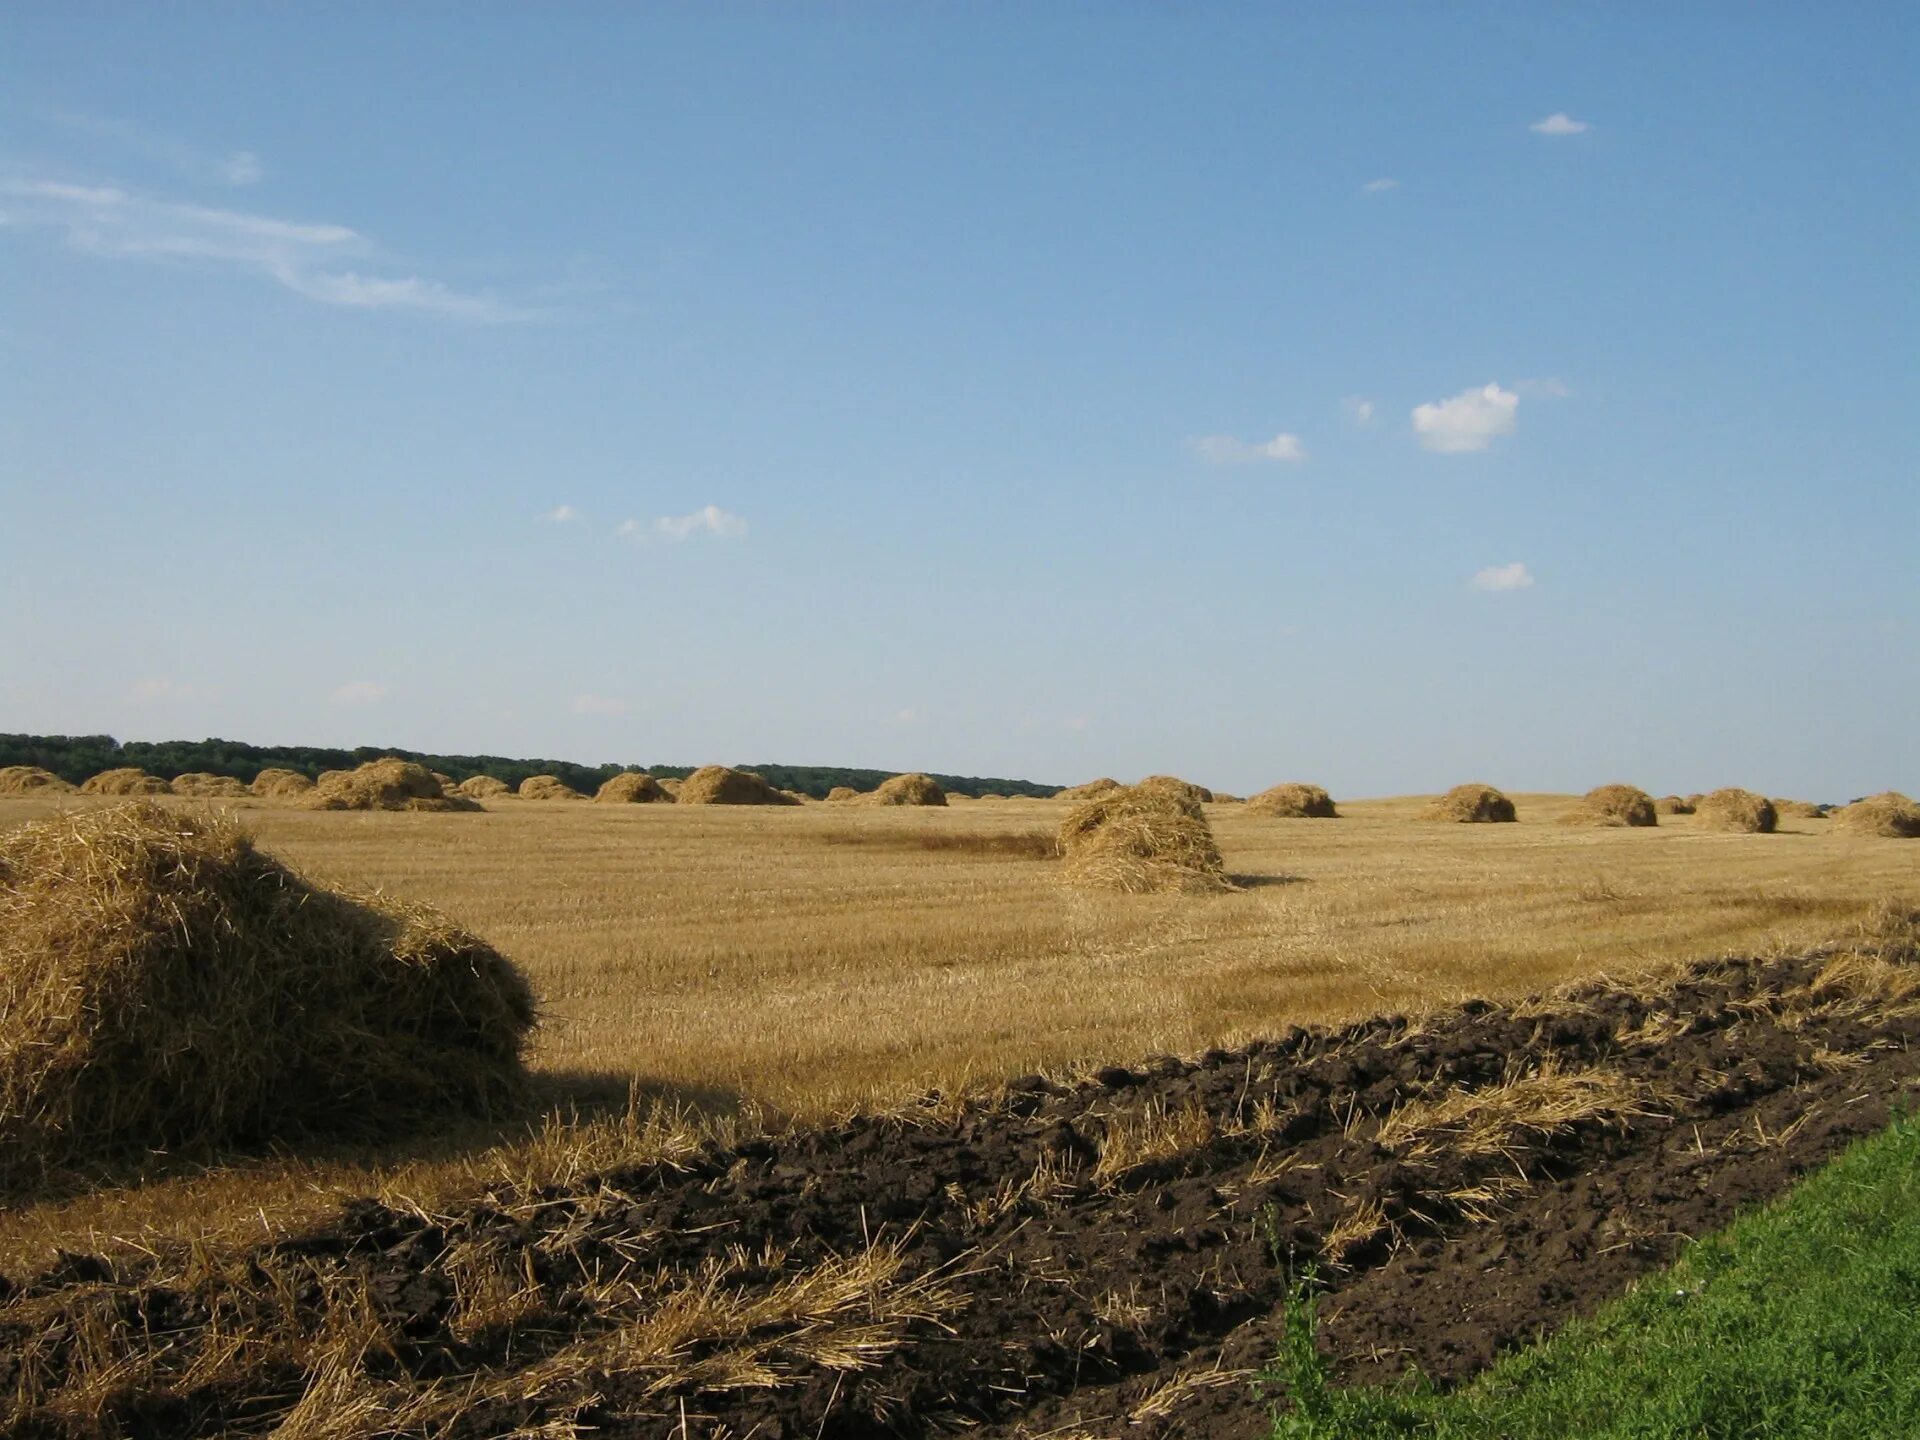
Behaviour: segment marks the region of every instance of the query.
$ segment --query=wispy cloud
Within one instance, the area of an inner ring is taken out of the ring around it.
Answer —
[[[1353,424],[1363,427],[1370,426],[1376,418],[1376,403],[1370,399],[1356,396],[1349,397],[1342,401],[1342,408]]]
[[[1440,453],[1464,453],[1485,450],[1495,437],[1512,433],[1517,426],[1518,395],[1491,382],[1483,388],[1466,390],[1446,400],[1421,404],[1412,411],[1412,426],[1427,449]]]
[[[1298,436],[1291,433],[1282,433],[1265,442],[1245,442],[1229,436],[1218,435],[1199,437],[1192,441],[1193,448],[1199,456],[1210,464],[1227,465],[1269,461],[1300,463],[1307,459],[1307,453]]]
[[[1566,112],[1556,112],[1530,124],[1529,128],[1532,132],[1544,136],[1559,137],[1579,135],[1592,129],[1590,122],[1572,119]]]
[[[651,537],[678,543],[703,534],[726,539],[742,538],[747,532],[747,522],[741,517],[715,505],[709,504],[687,515],[674,517],[660,517],[645,523],[631,518],[623,522],[616,531],[620,536],[645,541]]]
[[[1506,565],[1484,568],[1473,576],[1470,583],[1474,589],[1490,592],[1507,592],[1532,587],[1536,581],[1524,563],[1516,561]]]
[[[359,232],[339,224],[290,221],[266,215],[143,197],[116,187],[83,185],[40,179],[0,180],[0,228],[52,231],[73,248],[97,257],[221,266],[263,276],[315,302],[352,308],[408,311],[482,323],[502,323],[540,318],[541,312],[482,295],[464,293],[418,276],[384,276],[365,273],[360,267],[377,259],[377,247]]]
[[[569,504],[561,504],[551,511],[545,512],[539,517],[542,521],[555,524],[565,524],[580,518],[580,512],[573,506]]]
[[[385,698],[389,692],[389,687],[384,684],[368,680],[355,680],[337,686],[329,694],[330,703],[340,706],[362,706],[376,703]]]
[[[632,706],[626,700],[588,692],[577,695],[571,705],[574,714],[586,716],[613,716],[627,713]]]
[[[235,187],[249,186],[264,178],[265,168],[257,155],[247,150],[210,150],[166,134],[121,120],[82,113],[59,111],[50,117],[70,131],[104,140],[151,161],[155,161],[196,182]]]
[[[1387,192],[1398,188],[1400,183],[1396,178],[1388,177],[1380,177],[1367,182],[1361,186],[1362,193],[1378,194]]]

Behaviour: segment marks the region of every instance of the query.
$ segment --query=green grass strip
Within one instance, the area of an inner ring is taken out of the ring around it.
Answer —
[[[1302,1288],[1289,1308],[1286,1340],[1270,1379],[1293,1397],[1292,1409],[1276,1419],[1275,1440],[1364,1440],[1394,1436],[1428,1440],[1630,1440],[1738,1440],[1813,1437],[1920,1437],[1920,1119],[1910,1116],[1855,1146],[1777,1201],[1690,1248],[1671,1270],[1647,1280],[1596,1316],[1507,1359],[1456,1392],[1329,1387],[1312,1350],[1312,1305]]]

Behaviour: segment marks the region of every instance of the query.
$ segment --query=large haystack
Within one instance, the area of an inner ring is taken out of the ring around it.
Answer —
[[[480,774],[469,777],[456,787],[459,795],[476,801],[493,799],[512,794],[512,787],[505,782],[491,775]]]
[[[1763,796],[1738,788],[1724,788],[1705,795],[1696,803],[1696,819],[1707,829],[1737,833],[1772,833],[1776,828],[1778,816],[1771,802]]]
[[[281,768],[267,768],[260,771],[249,788],[255,796],[268,798],[300,796],[314,788],[314,781],[302,773]]]
[[[917,771],[893,776],[883,782],[872,792],[871,802],[882,806],[906,806],[945,807],[948,802],[944,789],[929,775]]]
[[[1470,782],[1454,787],[1431,803],[1422,814],[1424,819],[1455,823],[1508,823],[1517,820],[1517,813],[1512,800],[1493,787],[1477,782]]]
[[[1888,791],[1856,801],[1832,813],[1837,827],[1848,831],[1887,838],[1920,838],[1920,806],[1903,793]]]
[[[0,836],[0,1191],[29,1187],[46,1174],[161,1150],[178,1152],[315,1132],[375,1136],[450,1110],[495,1113],[520,1090],[522,1045],[536,1015],[531,991],[511,962],[434,911],[317,888],[258,849],[231,815],[184,814],[138,802],[29,824]]]
[[[1122,788],[1119,782],[1109,777],[1100,777],[1093,780],[1062,789],[1055,794],[1054,799],[1075,802],[1096,798]]]
[[[1336,807],[1327,791],[1316,785],[1305,783],[1282,783],[1257,794],[1245,802],[1249,812],[1279,818],[1338,818]]]
[[[322,810],[370,810],[471,811],[481,808],[469,797],[447,795],[427,767],[390,756],[363,764],[352,771],[332,771],[323,773],[305,799],[307,807]]]
[[[857,799],[860,793],[853,787],[841,785],[832,787],[826,797],[827,801],[838,803]]]
[[[146,773],[134,767],[121,767],[98,773],[81,784],[80,791],[86,794],[117,796],[133,796],[167,794],[172,792],[167,780]]]
[[[1659,798],[1655,803],[1657,814],[1679,816],[1694,814],[1694,805],[1686,799],[1675,794]]]
[[[1232,889],[1225,876],[1221,856],[1201,804],[1168,785],[1123,787],[1079,803],[1064,819],[1057,834],[1065,882],[1079,887],[1135,893],[1170,891],[1194,894]]]
[[[791,806],[798,803],[773,786],[756,772],[736,770],[725,766],[711,765],[698,768],[681,783],[677,797],[680,804]]]
[[[665,791],[649,773],[627,771],[611,777],[600,786],[593,798],[596,803],[610,804],[631,803],[674,803],[674,797]]]
[[[1779,818],[1814,819],[1826,818],[1829,809],[1816,803],[1791,799],[1773,798],[1770,802],[1773,806]]]
[[[1608,827],[1650,827],[1658,825],[1658,813],[1655,801],[1647,792],[1628,784],[1615,783],[1600,786],[1588,792],[1576,808],[1563,817],[1564,823]]]
[[[1160,788],[1184,796],[1200,803],[1208,803],[1214,800],[1213,792],[1209,789],[1169,775],[1154,775],[1143,778],[1134,789]]]
[[[580,792],[567,785],[555,776],[543,774],[525,778],[517,789],[520,799],[542,801],[562,801],[581,800],[585,798]]]
[[[73,785],[41,767],[33,766],[0,766],[0,795],[21,795],[71,793],[76,789]]]
[[[172,792],[179,795],[207,798],[232,798],[245,797],[251,794],[247,786],[233,777],[203,772],[195,772],[176,776],[171,783]]]

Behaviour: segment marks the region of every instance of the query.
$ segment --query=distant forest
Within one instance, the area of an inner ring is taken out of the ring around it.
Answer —
[[[260,746],[214,738],[198,741],[120,742],[109,736],[42,736],[0,733],[0,766],[37,765],[76,785],[104,770],[130,766],[167,779],[186,773],[212,773],[250,783],[262,768],[284,768],[315,777],[324,770],[344,769],[389,755],[419,762],[458,781],[484,773],[516,787],[528,776],[549,774],[588,794],[621,770],[645,770],[658,777],[684,778],[695,767],[644,764],[588,766],[562,760],[436,754],[389,747],[330,748],[303,746]],[[822,798],[836,785],[867,792],[896,772],[872,769],[764,763],[739,766],[760,773],[775,787]],[[973,796],[988,793],[1050,797],[1061,787],[1014,779],[937,774],[933,777],[949,792]]]

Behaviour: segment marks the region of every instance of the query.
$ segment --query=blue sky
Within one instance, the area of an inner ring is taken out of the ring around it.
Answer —
[[[1302,778],[1354,795],[1433,789],[1472,777],[1523,790],[1630,780],[1658,791],[1736,784],[1827,799],[1920,783],[1920,476],[1916,476],[1916,13],[1911,6],[116,6],[11,7],[0,42],[0,729],[339,743],[663,762],[779,760],[1076,779],[1167,770],[1236,791]]]

